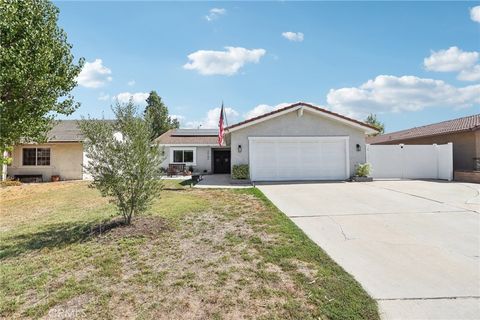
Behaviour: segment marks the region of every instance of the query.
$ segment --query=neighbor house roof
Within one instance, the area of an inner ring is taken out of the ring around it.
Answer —
[[[78,120],[59,120],[54,126],[47,134],[48,142],[80,142],[84,140],[84,136],[82,134],[80,129],[77,124]]]
[[[399,141],[417,138],[448,134],[476,130],[480,128],[480,114],[470,116],[423,126],[385,134],[367,138],[367,143],[372,144],[395,141]]]
[[[172,129],[157,137],[154,142],[164,145],[214,145],[218,144],[218,129]]]
[[[323,114],[326,116],[351,124],[358,127],[359,126],[367,129],[371,132],[379,132],[376,128],[366,123],[350,118],[317,106],[308,103],[302,102],[298,102],[287,106],[259,116],[237,123],[226,128],[227,130],[231,131],[263,121],[267,120],[276,116],[281,115],[287,112],[304,107],[310,108],[312,110]]]

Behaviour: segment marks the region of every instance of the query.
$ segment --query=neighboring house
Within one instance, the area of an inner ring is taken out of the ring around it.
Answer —
[[[453,142],[453,166],[454,170],[480,170],[480,114],[477,114],[461,118],[409,129],[367,138],[367,143],[372,144],[442,144]]]
[[[52,175],[59,175],[61,180],[72,180],[85,179],[82,166],[85,160],[83,145],[83,138],[75,120],[64,120],[58,122],[51,131],[47,135],[48,141],[43,144],[22,144],[14,146],[12,156],[13,160],[12,164],[8,166],[7,171],[8,176],[12,177],[20,175],[42,175],[44,181],[50,181]]]
[[[299,180],[344,180],[353,175],[356,164],[365,162],[365,136],[378,132],[375,128],[367,124],[300,101],[281,109],[226,127],[225,144],[220,147],[217,142],[218,130],[196,129],[184,129],[170,130],[154,140],[164,148],[165,158],[162,166],[166,167],[170,164],[183,163],[197,171],[208,173],[230,173],[234,165],[247,164],[250,169],[250,178],[254,181]]]

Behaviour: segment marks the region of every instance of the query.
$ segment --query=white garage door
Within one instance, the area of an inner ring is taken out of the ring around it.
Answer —
[[[249,137],[249,144],[250,173],[252,181],[274,181],[297,180],[340,180],[347,179],[349,175],[348,146],[348,137]]]

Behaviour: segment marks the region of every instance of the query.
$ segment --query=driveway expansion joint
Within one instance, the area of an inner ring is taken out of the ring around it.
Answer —
[[[445,296],[441,297],[422,297],[402,298],[375,298],[375,300],[380,301],[407,301],[412,300],[410,301],[423,300],[446,300],[467,299],[480,299],[480,296]]]
[[[342,213],[331,215],[333,214],[323,214],[301,215],[289,215],[289,218],[294,219],[299,218],[303,218],[320,217],[318,218],[326,217],[337,216],[335,217],[354,216],[358,216],[381,215],[386,215],[419,214],[423,214],[430,215],[435,214],[454,213],[471,212],[467,208],[462,210],[436,211],[430,211],[408,212],[388,212],[366,213]]]
[[[449,203],[433,199],[423,196],[406,192],[390,188],[379,186],[375,186],[369,185],[369,187],[386,190],[403,194],[422,199],[430,201],[444,205],[454,208],[458,209],[462,209],[466,211],[472,212],[480,215],[480,212],[473,210],[456,206]],[[467,203],[468,200],[464,202]],[[476,196],[473,198],[472,199],[476,198]]]

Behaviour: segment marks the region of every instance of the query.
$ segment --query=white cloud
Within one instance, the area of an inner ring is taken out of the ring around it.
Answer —
[[[102,59],[96,59],[92,62],[86,62],[76,80],[80,86],[91,88],[97,88],[102,86],[113,79],[110,75],[112,73],[110,69],[104,66],[103,65]]]
[[[450,72],[461,71],[473,67],[478,60],[479,56],[479,53],[474,51],[470,52],[465,52],[455,46],[453,46],[446,50],[432,51],[431,55],[424,59],[424,65],[426,69],[430,71],[445,72]]]
[[[304,34],[301,32],[292,32],[288,31],[290,32],[284,32],[283,31],[282,36],[290,41],[301,42],[304,40]]]
[[[479,52],[473,51],[469,52],[463,51],[457,47],[453,46],[446,50],[432,51],[431,55],[424,59],[425,70],[441,72],[459,72],[457,79],[465,81],[475,81],[480,79],[480,65],[477,63],[480,56]]]
[[[137,83],[136,82],[135,80],[131,80],[127,82],[127,85],[129,86],[133,86]]]
[[[408,111],[417,111],[429,107],[448,107],[453,108],[468,107],[475,105],[480,104],[480,85],[474,85],[458,88],[439,80],[421,78],[414,76],[405,76],[399,77],[388,75],[381,75],[364,83],[358,87],[335,89],[331,89],[327,96],[327,101],[331,109],[336,112],[358,118],[362,118],[371,113],[395,112]]]
[[[476,22],[480,23],[480,6],[476,6],[470,9],[470,16],[471,20],[475,21]]]
[[[174,114],[168,116],[172,119],[174,119],[178,120],[178,121],[180,124],[181,125],[183,124],[185,120],[185,116],[179,115],[172,115]]]
[[[110,95],[108,94],[106,94],[102,92],[98,97],[98,100],[102,101],[106,101],[110,99]]]
[[[205,16],[205,19],[210,22],[220,17],[221,16],[226,14],[226,9],[222,8],[213,8],[209,10],[209,14]]]
[[[130,99],[132,99],[134,104],[141,105],[145,105],[147,101],[144,101],[148,98],[149,94],[150,93],[144,92],[131,93],[129,92],[124,92],[115,96],[114,99],[116,99],[121,103],[126,103],[130,101]]]
[[[289,103],[281,103],[274,106],[269,105],[265,104],[262,104],[258,105],[251,110],[246,113],[245,115],[245,119],[250,119],[264,114],[276,110],[280,109],[289,105],[291,104]]]
[[[261,57],[265,55],[266,50],[262,49],[248,49],[240,47],[225,47],[226,51],[199,50],[188,55],[189,62],[184,65],[183,68],[189,70],[195,70],[204,75],[226,75],[230,76],[235,74],[247,63],[258,63]]]
[[[480,80],[480,65],[477,64],[471,68],[463,70],[459,73],[457,77],[459,80],[466,81],[475,81]]]
[[[190,121],[185,124],[185,127],[190,128],[196,128],[200,127],[204,129],[211,129],[218,128],[220,113],[220,108],[218,107],[213,109],[208,110],[206,115],[202,121]],[[239,114],[237,111],[227,106],[224,110],[228,124],[229,125],[233,124],[233,123],[237,122]]]
[[[180,121],[184,120],[185,118],[184,116],[180,115],[172,115],[174,114],[170,115],[171,120],[172,119],[176,119]]]

